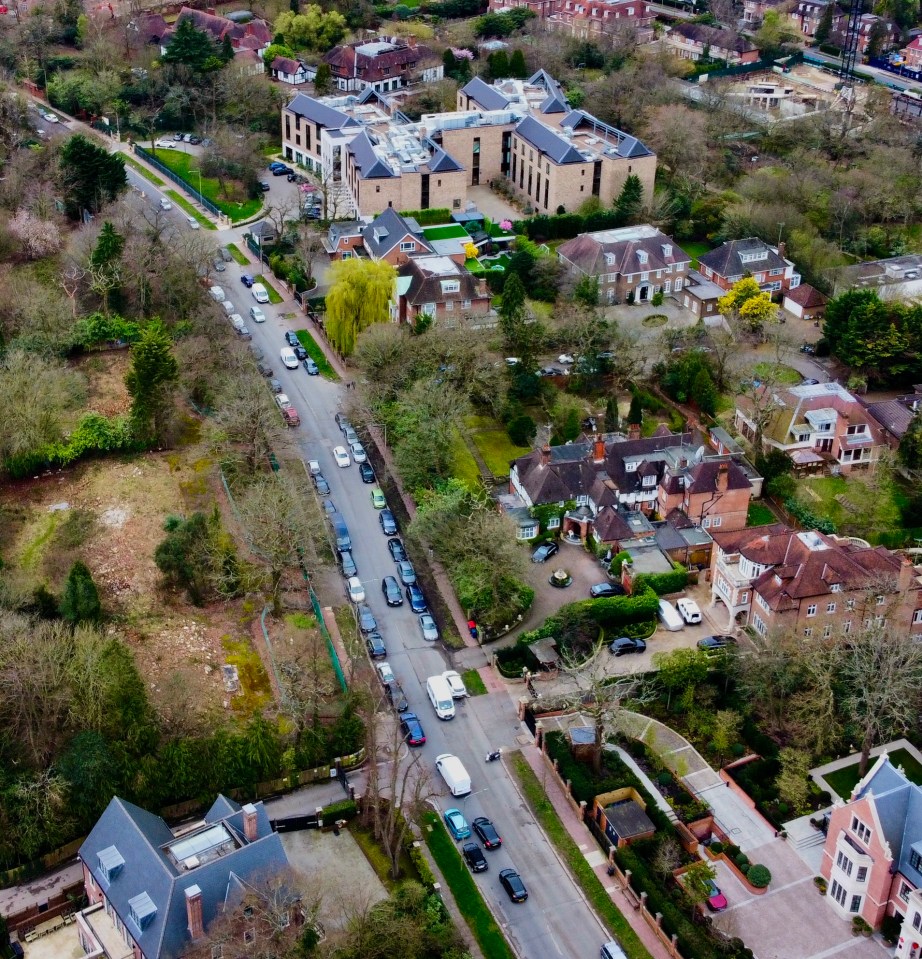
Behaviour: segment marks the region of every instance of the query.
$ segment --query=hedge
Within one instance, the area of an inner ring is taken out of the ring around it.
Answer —
[[[339,820],[344,820],[348,821],[354,819],[358,812],[356,801],[346,799],[331,804],[323,808],[321,812],[321,817],[326,825]]]
[[[649,587],[659,596],[680,592],[687,586],[688,578],[688,570],[680,564],[675,564],[675,568],[669,573],[655,574],[639,574],[636,578],[634,584],[635,591],[642,588]]]
[[[548,215],[538,215],[523,221],[517,221],[514,225],[514,232],[527,235],[531,240],[549,240],[573,238],[579,234],[624,226],[623,214],[610,210],[603,210],[585,216],[574,213],[566,213],[552,216]]]
[[[410,858],[416,869],[421,882],[430,889],[436,884],[437,880],[429,865],[420,845],[414,843],[410,845],[408,850]]]
[[[809,507],[792,498],[787,498],[782,505],[794,518],[798,523],[806,529],[814,529],[826,534],[833,534],[837,532],[836,524],[828,519],[817,516]]]
[[[770,884],[772,876],[769,869],[765,866],[761,864],[754,864],[749,870],[747,874],[747,878],[750,884],[756,888],[765,888]]]
[[[422,227],[436,225],[447,224],[451,222],[451,211],[447,208],[432,208],[430,209],[411,211],[401,211],[400,216],[415,219]]]

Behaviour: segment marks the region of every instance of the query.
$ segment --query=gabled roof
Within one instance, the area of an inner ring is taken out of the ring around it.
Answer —
[[[802,283],[795,288],[785,291],[784,298],[790,300],[805,309],[816,308],[824,306],[828,303],[828,298],[809,284]]]
[[[787,261],[772,248],[759,238],[751,237],[745,239],[726,241],[719,247],[704,254],[699,257],[699,265],[706,266],[719,276],[727,278],[744,275],[746,273],[788,267]],[[743,262],[741,256],[754,253],[765,253],[765,258],[755,261]]]
[[[561,122],[561,128],[572,128],[574,132],[585,128],[611,144],[611,148],[619,158],[636,158],[652,155],[651,151],[640,141],[635,137],[599,120],[595,117],[581,110],[572,110]]]
[[[354,160],[355,165],[360,172],[362,179],[373,179],[392,178],[397,176],[387,163],[376,154],[373,143],[367,130],[363,129],[349,144],[347,148]]]
[[[430,172],[436,172],[440,173],[460,171],[464,168],[440,147],[434,146],[432,157],[428,165]]]
[[[494,87],[488,84],[479,77],[473,77],[460,91],[476,103],[483,109],[489,111],[505,109],[509,104],[507,97]]]
[[[373,259],[381,259],[402,242],[408,239],[414,240],[418,245],[418,251],[431,251],[431,246],[422,234],[414,230],[410,222],[390,207],[376,217],[374,221],[363,230],[363,244]]]
[[[667,269],[689,264],[692,260],[673,240],[652,226],[645,225],[581,234],[561,245],[557,254],[586,274],[592,276],[611,273],[630,274],[642,271]],[[641,254],[646,254],[646,262],[641,262]]]
[[[281,56],[276,56],[272,62],[271,69],[277,72],[282,72],[288,74],[296,74],[301,70],[305,68],[305,64],[301,61],[294,59]]]
[[[195,885],[201,890],[203,918],[206,926],[216,917],[234,875],[245,879],[277,873],[289,865],[279,836],[273,832],[262,802],[255,804],[257,834],[251,842],[244,835],[244,814],[240,806],[220,795],[205,817],[204,826],[176,837],[162,819],[117,797],[113,798],[79,850],[79,857],[147,959],[174,959],[188,949],[189,941],[185,891]],[[207,844],[213,835],[223,840],[220,853],[213,854],[215,847]],[[132,912],[148,917],[142,929],[132,916]],[[199,856],[194,855],[197,837],[202,837]],[[176,860],[181,848],[187,854],[183,860]]]
[[[672,27],[671,31],[694,42],[703,44],[717,49],[732,50],[740,54],[751,52],[758,49],[741,35],[701,24],[681,23]]]
[[[516,127],[516,133],[542,153],[558,164],[579,163],[586,163],[587,161],[571,142],[533,117],[527,116]]]
[[[489,299],[489,293],[479,290],[477,282],[471,273],[447,257],[434,255],[413,257],[398,270],[399,277],[409,280],[404,296],[413,306],[421,306],[428,303],[460,302],[466,300]],[[458,289],[454,291],[446,291],[444,283],[458,283]]]
[[[285,108],[291,112],[329,129],[339,129],[349,127],[359,127],[360,123],[348,115],[326,105],[318,100],[303,93],[298,93]]]

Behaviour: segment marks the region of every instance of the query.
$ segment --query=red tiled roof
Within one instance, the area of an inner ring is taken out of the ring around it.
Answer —
[[[804,308],[813,308],[824,306],[828,303],[828,298],[809,284],[802,283],[798,286],[785,292],[785,298],[789,299]]]

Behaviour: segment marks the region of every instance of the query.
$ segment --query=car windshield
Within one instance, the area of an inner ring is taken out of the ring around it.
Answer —
[[[448,710],[452,708],[452,700],[442,701],[440,700],[438,705],[441,710]]]

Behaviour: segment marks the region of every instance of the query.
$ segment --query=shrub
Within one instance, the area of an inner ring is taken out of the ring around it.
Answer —
[[[321,812],[321,817],[325,824],[329,825],[338,820],[350,820],[356,817],[358,811],[356,802],[353,800],[342,800],[324,807]]]
[[[688,580],[688,570],[683,566],[677,563],[671,573],[653,574],[639,574],[634,581],[634,593],[649,588],[658,596],[679,592],[686,588]]]
[[[533,418],[525,413],[514,418],[507,426],[507,432],[511,441],[518,446],[526,446],[530,444],[536,435],[537,427]]]
[[[724,846],[722,842],[718,840],[710,842],[709,849],[715,854],[721,854],[724,850]]]
[[[748,856],[744,853],[740,852],[739,854],[734,857],[734,861],[737,866],[741,868],[749,864],[750,861]]]
[[[747,878],[751,885],[757,888],[766,888],[771,882],[771,874],[769,869],[765,866],[761,864],[753,864],[750,868],[747,874]]]
[[[96,622],[101,618],[102,610],[98,591],[88,567],[82,561],[76,561],[71,568],[67,578],[59,609],[61,616],[76,625],[82,622]]]
[[[900,933],[902,925],[902,916],[898,914],[891,916],[885,916],[881,922],[880,933],[884,941],[892,945],[896,943]]]

